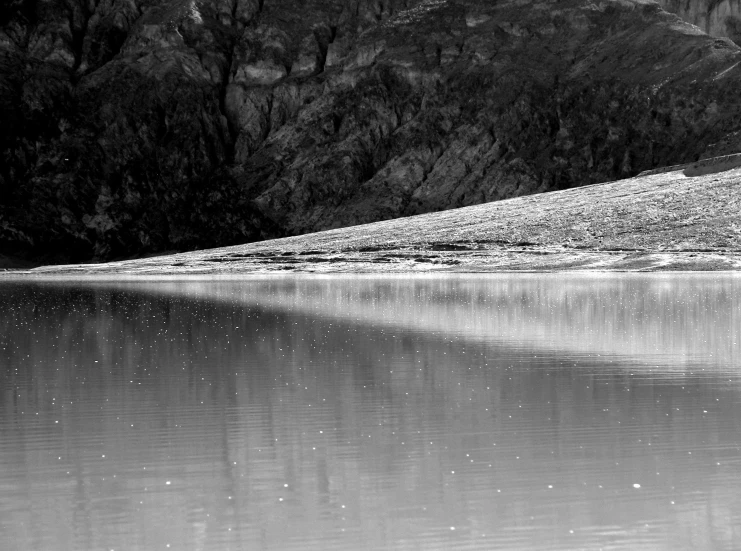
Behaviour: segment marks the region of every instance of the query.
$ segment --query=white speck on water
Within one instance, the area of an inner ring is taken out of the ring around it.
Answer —
[[[637,489],[641,488],[641,485],[637,483],[635,483],[634,485],[633,483],[633,488]]]
[[[171,485],[171,481],[166,481],[165,484],[167,485]]]

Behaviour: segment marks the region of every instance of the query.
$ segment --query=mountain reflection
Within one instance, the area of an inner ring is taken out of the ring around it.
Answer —
[[[153,293],[256,306],[393,328],[464,337],[468,340],[575,354],[615,354],[675,369],[699,362],[705,367],[738,365],[741,361],[741,278],[733,274],[713,275],[569,275],[519,274],[515,276],[464,276],[420,278],[336,277],[274,278],[249,280],[197,279],[150,283],[110,282],[101,285]]]
[[[5,284],[0,287],[0,539],[19,549],[173,548],[178,549],[444,549],[462,546],[475,549],[672,548],[731,549],[740,546],[741,397],[735,363],[739,355],[738,279],[685,278],[567,279],[460,278],[419,280],[318,278],[305,280],[71,284]]]

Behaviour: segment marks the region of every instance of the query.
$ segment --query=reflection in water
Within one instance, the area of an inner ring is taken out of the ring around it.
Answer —
[[[0,288],[0,544],[1,549],[418,549],[741,549],[741,413],[739,309],[741,279],[730,277],[509,277],[487,278],[321,278],[239,281],[117,282],[93,285],[4,283]]]
[[[518,276],[385,278],[369,277],[344,278],[330,277],[271,279],[256,280],[247,285],[232,281],[199,280],[146,283],[121,282],[107,285],[122,289],[259,306],[332,318],[448,335],[463,336],[468,340],[505,344],[510,347],[593,354],[615,354],[638,357],[644,363],[656,362],[663,368],[682,368],[697,362],[705,368],[731,366],[739,359],[741,336],[741,278],[731,275],[719,276],[623,275],[519,275]]]

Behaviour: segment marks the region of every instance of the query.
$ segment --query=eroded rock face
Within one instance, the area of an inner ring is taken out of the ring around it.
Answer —
[[[711,36],[729,38],[737,44],[741,44],[741,0],[657,0],[664,10],[678,15],[684,20],[697,26]]]
[[[619,1],[487,2],[483,0],[311,1],[300,3],[283,0],[15,0],[0,7],[0,241],[0,252],[38,256],[54,261],[103,259],[175,249],[185,250],[258,240],[410,215],[621,178],[658,166],[693,161],[705,154],[733,153],[741,142],[741,51],[731,40],[714,38],[653,4]]]

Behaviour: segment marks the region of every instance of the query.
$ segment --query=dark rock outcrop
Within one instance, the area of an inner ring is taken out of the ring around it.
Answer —
[[[482,0],[315,0],[297,3],[281,0],[13,0],[0,7],[0,252],[67,262],[234,244],[440,210],[625,177],[656,166],[692,162],[705,155],[733,153],[741,146],[741,49],[729,39],[712,37],[653,3],[620,1],[486,2]]]

